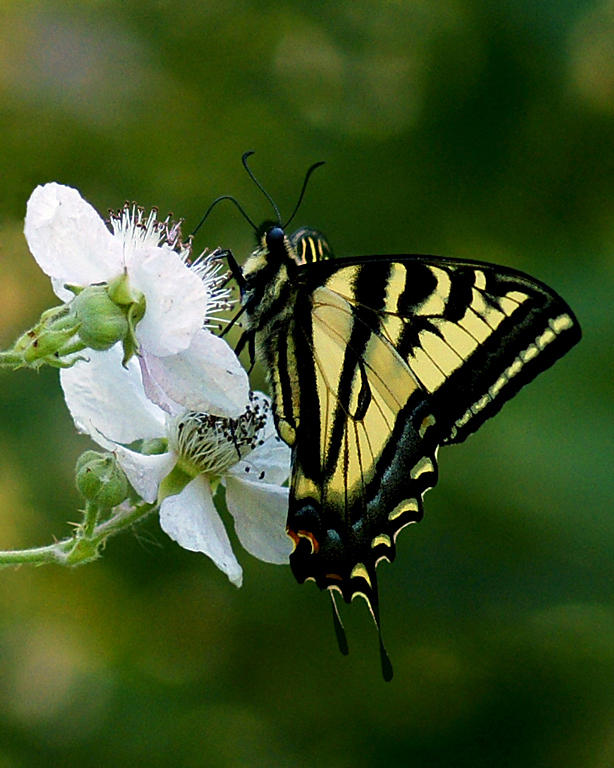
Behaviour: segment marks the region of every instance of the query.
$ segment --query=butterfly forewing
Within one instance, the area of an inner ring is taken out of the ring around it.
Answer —
[[[291,235],[289,239],[294,252],[295,261],[299,264],[308,264],[333,258],[333,253],[330,245],[326,237],[319,231],[311,227],[302,227]]]
[[[440,437],[443,442],[459,442],[476,429],[521,387],[550,365],[579,340],[580,330],[573,314],[565,302],[546,286],[522,273],[488,264],[424,256],[382,256],[316,265],[305,279],[310,286],[323,285],[336,292],[354,307],[357,318],[370,310],[377,314],[379,326],[374,331],[387,340],[407,363],[417,380],[428,394],[440,418]]]

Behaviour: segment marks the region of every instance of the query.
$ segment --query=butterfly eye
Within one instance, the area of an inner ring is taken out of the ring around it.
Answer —
[[[266,242],[269,249],[275,248],[280,246],[284,241],[285,235],[284,231],[281,227],[275,226],[267,232],[266,237]]]

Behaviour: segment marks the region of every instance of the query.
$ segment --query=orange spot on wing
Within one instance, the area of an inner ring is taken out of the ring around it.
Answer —
[[[289,538],[293,541],[294,547],[293,552],[297,546],[299,542],[299,536],[292,530],[288,528],[286,528],[286,532]]]
[[[310,541],[312,552],[312,554],[316,554],[319,550],[319,543],[312,532],[304,530],[300,530],[297,532],[299,537],[308,539]]]
[[[287,535],[293,540],[295,549],[301,538],[305,538],[310,542],[312,554],[316,554],[319,550],[319,543],[312,532],[305,530],[294,531],[287,527],[286,530]]]

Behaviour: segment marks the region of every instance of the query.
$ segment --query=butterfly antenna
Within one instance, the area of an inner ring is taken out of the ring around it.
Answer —
[[[311,166],[308,170],[306,174],[300,194],[298,200],[292,213],[287,221],[282,225],[282,229],[285,229],[291,222],[298,211],[304,196],[310,176],[317,168],[325,164],[325,161],[319,161]]]
[[[226,195],[222,195],[214,200],[209,207],[194,230],[191,234],[191,238],[195,235],[208,217],[211,212],[218,203],[224,200],[229,200],[235,205],[241,214],[247,221],[255,231],[257,227],[236,199],[232,196]]]
[[[346,635],[343,623],[340,616],[333,591],[329,590],[331,598],[333,621],[334,628],[340,652],[344,655],[348,655],[349,649]]]
[[[276,215],[278,223],[281,227],[281,217],[280,212],[275,202],[269,193],[264,188],[255,176],[249,167],[247,161],[248,158],[256,152],[253,151],[246,151],[242,157],[242,162],[244,167],[251,179],[265,196],[272,206]]]

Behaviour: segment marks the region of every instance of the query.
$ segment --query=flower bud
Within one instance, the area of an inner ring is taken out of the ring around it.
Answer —
[[[90,450],[82,454],[79,458],[76,465],[76,487],[86,500],[105,508],[111,508],[116,506],[126,499],[128,494],[128,481],[123,471],[116,461],[114,455],[110,453],[102,453]]]
[[[128,330],[128,323],[125,312],[110,299],[105,285],[91,285],[83,290],[72,300],[71,305],[76,316],[81,324],[79,328],[79,337],[86,346],[95,350],[106,350],[125,337]]]
[[[168,439],[164,438],[150,438],[142,441],[139,452],[144,455],[158,455],[168,451]]]

